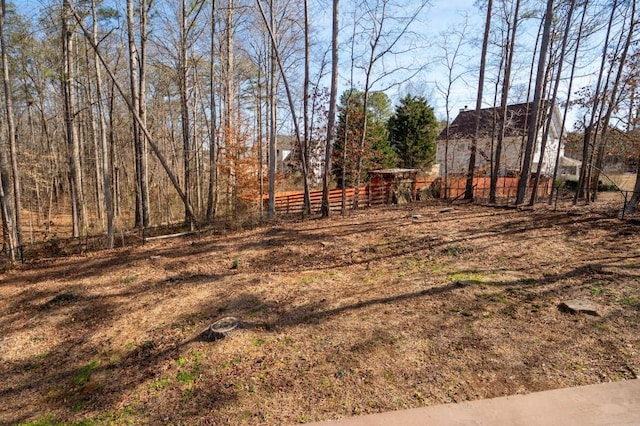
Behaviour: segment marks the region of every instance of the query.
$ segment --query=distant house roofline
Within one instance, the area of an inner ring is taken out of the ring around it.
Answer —
[[[522,136],[526,134],[532,116],[531,112],[533,106],[533,102],[527,102],[508,105],[507,110],[505,128],[505,137],[513,137]],[[464,108],[466,109],[461,109],[456,117],[449,126],[449,139],[471,139],[475,136],[476,118],[476,110]],[[480,138],[489,137],[497,132],[497,127],[502,116],[502,107],[488,107],[480,110]],[[439,133],[438,140],[442,140],[446,139],[446,128]],[[553,112],[557,114],[557,107],[554,107]],[[548,105],[548,100],[544,102]]]

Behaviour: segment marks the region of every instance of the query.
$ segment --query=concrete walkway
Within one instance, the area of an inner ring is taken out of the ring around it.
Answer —
[[[548,391],[529,394],[435,406],[348,418],[336,421],[321,422],[311,424],[317,426],[388,426],[392,425],[405,426],[465,426],[469,425],[504,426],[538,426],[559,425],[563,426],[624,425],[640,425],[640,379]]]

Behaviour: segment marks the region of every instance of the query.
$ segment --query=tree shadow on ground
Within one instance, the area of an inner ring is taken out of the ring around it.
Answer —
[[[11,423],[23,421],[43,412],[57,413],[65,419],[73,419],[73,406],[85,406],[93,412],[114,412],[131,402],[131,394],[143,384],[153,382],[192,344],[218,342],[207,333],[207,326],[220,316],[237,316],[241,321],[241,329],[271,333],[303,325],[313,327],[350,313],[400,303],[406,304],[453,295],[460,303],[463,311],[472,314],[463,321],[479,321],[473,311],[474,307],[488,302],[480,296],[469,297],[466,292],[476,284],[501,289],[541,289],[538,296],[551,300],[564,289],[553,285],[572,280],[605,279],[638,279],[638,254],[605,257],[585,264],[563,266],[561,272],[519,280],[491,280],[475,283],[451,282],[411,291],[387,291],[384,296],[367,297],[365,292],[359,294],[356,302],[334,301],[329,303],[321,293],[303,305],[292,305],[288,299],[274,301],[264,292],[256,291],[249,280],[271,267],[263,257],[250,260],[246,276],[233,271],[216,274],[202,274],[176,269],[160,279],[144,277],[130,286],[120,284],[111,294],[89,295],[77,280],[139,262],[151,262],[149,256],[159,254],[180,261],[209,250],[225,250],[224,242],[214,240],[176,249],[176,245],[133,253],[120,253],[96,260],[90,259],[76,269],[63,272],[78,259],[48,265],[31,275],[26,289],[16,298],[7,302],[0,328],[6,336],[37,324],[43,315],[62,315],[57,327],[62,331],[62,339],[47,352],[0,366],[0,401],[4,402],[0,415]],[[166,290],[178,294],[192,287],[219,285],[228,291],[216,293],[180,314],[172,322],[149,330],[149,338],[132,346],[113,360],[107,346],[96,346],[91,337],[99,330],[109,327],[128,306],[123,300],[135,301],[152,294],[162,298]],[[285,273],[338,268],[409,256],[423,256],[466,244],[472,246],[479,230],[470,225],[446,240],[440,239],[437,229],[428,229],[419,234],[407,232],[378,247],[370,247],[363,243],[353,248],[333,247],[312,257],[292,259],[291,265],[277,270]],[[532,230],[553,232],[558,226],[572,231],[598,229],[608,230],[610,238],[616,238],[622,227],[616,220],[562,214],[549,220],[517,218],[506,224],[481,224],[482,238],[489,236],[499,239],[518,238]],[[237,401],[237,391],[227,383],[207,383],[206,387],[196,383],[197,395],[181,414],[179,403],[150,413],[150,423],[166,423],[199,415],[194,409],[215,410]],[[315,234],[313,229],[299,230],[264,229],[256,233],[257,240],[245,244],[245,248],[271,246],[270,240],[283,245],[318,244],[330,238],[336,238],[328,227]],[[64,291],[39,291],[35,285],[53,273],[65,273],[60,281],[66,285]],[[470,217],[491,219],[492,215],[484,210],[476,215],[469,213],[452,214],[445,219],[452,221]],[[396,230],[400,222],[413,227],[412,217],[386,220],[383,225],[390,231]],[[375,221],[369,221],[360,232],[380,231]],[[551,353],[558,350],[560,343],[542,344],[542,350]],[[360,351],[370,344],[350,341],[350,350]],[[90,387],[79,379],[85,374],[99,379]],[[341,236],[358,234],[345,223]],[[466,343],[461,338],[457,345],[486,343],[471,339]],[[533,365],[539,364],[542,356],[526,358]],[[528,296],[514,292],[508,296],[519,300]],[[39,403],[28,406],[20,401],[33,401],[36,394]],[[11,278],[14,285],[21,283],[17,274]],[[86,371],[93,360],[98,360],[99,364]],[[346,252],[353,254],[348,260],[342,257]],[[187,323],[189,330],[178,328]]]

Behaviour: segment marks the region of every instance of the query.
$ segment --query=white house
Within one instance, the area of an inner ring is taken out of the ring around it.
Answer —
[[[445,172],[445,151],[447,171],[449,175],[462,175],[467,173],[472,139],[475,132],[476,111],[464,108],[449,126],[447,138],[447,129],[443,130],[438,138],[436,159],[441,177]],[[521,168],[528,127],[531,117],[532,103],[522,103],[507,106],[505,130],[500,161],[500,176],[516,176]],[[480,121],[475,170],[476,175],[490,175],[491,156],[497,142],[502,108],[485,108],[480,111]],[[558,150],[561,119],[558,109],[555,105],[551,110],[552,120],[543,158],[541,174],[552,177]],[[564,143],[560,147],[560,174],[567,178],[578,178],[581,162],[564,156]],[[536,172],[541,156],[542,126],[540,127],[533,155],[532,172]]]

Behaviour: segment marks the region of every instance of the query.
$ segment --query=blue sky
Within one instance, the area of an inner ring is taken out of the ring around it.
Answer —
[[[408,53],[398,58],[394,58],[395,63],[404,64],[429,64],[424,71],[415,77],[410,83],[389,89],[387,93],[394,102],[408,92],[424,96],[434,108],[439,118],[445,118],[444,101],[437,89],[436,82],[445,83],[446,73],[436,60],[440,52],[436,45],[441,33],[446,32],[452,28],[459,29],[464,21],[463,15],[468,16],[468,36],[477,40],[482,36],[485,16],[484,11],[474,6],[473,0],[434,0],[423,12],[414,30],[422,36],[425,47]],[[465,106],[474,107],[477,87],[477,70],[479,66],[479,58],[480,46],[477,42],[468,46],[467,51],[468,56],[463,65],[470,71],[465,75],[465,83],[461,82],[455,86],[450,99],[452,119],[457,111]],[[316,5],[321,8],[319,14],[313,17],[313,21],[320,30],[319,36],[327,41],[323,48],[328,48],[328,40],[330,36],[330,0],[317,0]],[[50,0],[13,0],[21,13],[30,16],[36,16],[41,5]],[[347,89],[348,83],[348,52],[343,51],[341,62],[341,90]],[[539,20],[531,20],[530,28],[523,27],[521,38],[525,44],[534,38]],[[513,78],[523,86],[528,78],[528,66],[522,66]],[[345,9],[341,15],[342,25],[347,25],[347,11],[353,3],[343,0],[340,7]],[[493,88],[487,87],[484,105],[489,106],[493,101]],[[340,34],[341,42],[346,40],[350,34]],[[356,84],[363,79],[355,75]],[[115,0],[121,3],[124,8],[124,0]],[[488,82],[489,87],[493,84]]]

